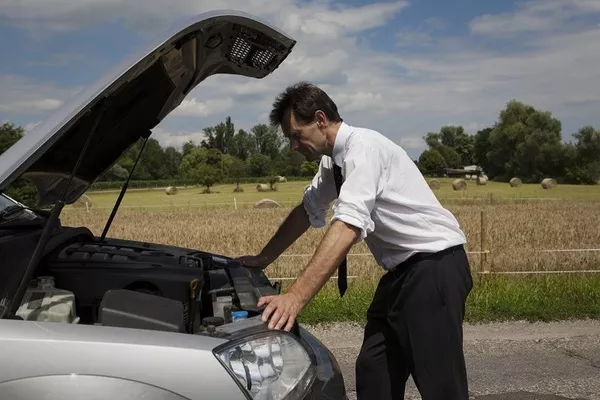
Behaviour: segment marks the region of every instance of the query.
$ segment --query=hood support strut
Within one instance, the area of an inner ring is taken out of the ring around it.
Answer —
[[[93,124],[89,132],[88,136],[69,178],[69,180],[63,192],[61,199],[56,202],[50,211],[50,215],[46,222],[32,256],[29,262],[18,287],[14,295],[10,304],[9,317],[14,317],[21,304],[21,300],[33,275],[36,270],[39,263],[45,252],[46,246],[59,220],[60,214],[65,204],[64,201],[69,187],[80,166],[81,162],[86,154],[88,148],[100,122],[108,106],[108,101],[106,98],[102,108],[94,119]]]
[[[129,182],[133,173],[142,154],[144,150],[146,144],[151,134],[150,130],[145,137],[141,148],[128,176],[126,181],[123,186],[121,190],[118,198],[112,210],[106,225],[101,235],[100,242],[104,241],[118,209],[121,203],[125,193],[128,187]]]

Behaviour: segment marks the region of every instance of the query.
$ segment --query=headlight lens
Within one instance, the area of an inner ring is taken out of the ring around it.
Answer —
[[[311,383],[315,375],[315,369],[307,352],[297,339],[290,334],[282,331],[271,331],[266,334],[245,338],[244,340],[229,344],[225,347],[217,350],[216,355],[227,369],[237,378],[254,400],[269,400],[284,399],[289,400],[300,399]]]

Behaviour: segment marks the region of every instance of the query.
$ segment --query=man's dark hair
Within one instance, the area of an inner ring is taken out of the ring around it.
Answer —
[[[295,118],[298,123],[307,124],[314,121],[316,111],[320,110],[324,112],[328,120],[335,122],[340,122],[341,118],[336,105],[330,97],[321,89],[315,85],[308,82],[303,81],[288,87],[276,97],[269,118],[272,125],[288,125],[292,111]]]

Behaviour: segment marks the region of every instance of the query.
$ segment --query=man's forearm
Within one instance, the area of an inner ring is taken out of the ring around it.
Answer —
[[[360,233],[358,229],[341,221],[335,221],[329,228],[311,260],[295,282],[290,287],[287,292],[294,293],[300,298],[304,306],[314,297],[332,275],[343,258],[354,244]]]
[[[260,254],[270,260],[276,259],[280,255],[304,233],[310,226],[310,222],[302,203],[294,208],[278,229],[276,233],[263,249]]]

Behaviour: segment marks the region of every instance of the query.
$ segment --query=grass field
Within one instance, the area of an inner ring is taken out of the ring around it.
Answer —
[[[239,185],[244,189],[244,193],[233,193],[234,185],[217,185],[211,188],[214,193],[202,195],[203,187],[181,188],[176,196],[167,196],[163,188],[139,189],[129,189],[122,203],[122,207],[127,208],[133,207],[137,208],[144,207],[152,209],[160,208],[169,209],[173,207],[209,207],[234,208],[234,198],[239,207],[250,207],[256,202],[264,198],[268,198],[278,201],[284,206],[289,206],[298,202],[302,191],[309,181],[278,183],[275,192],[257,192],[255,183]],[[452,179],[440,179],[441,186],[435,193],[443,204],[491,204],[558,201],[565,200],[571,201],[600,202],[600,186],[560,185],[553,189],[546,190],[536,184],[525,184],[517,188],[511,188],[507,183],[490,182],[486,185],[479,186],[473,181],[467,181],[469,188],[465,191],[454,191],[451,185]],[[87,194],[93,202],[93,208],[112,208],[118,194],[118,190],[99,192],[92,192]]]
[[[447,179],[435,195],[455,214],[467,236],[467,251],[481,251],[481,211],[486,217],[485,233],[488,253],[484,267],[494,273],[521,271],[551,271],[600,270],[600,251],[550,252],[540,250],[600,248],[600,187],[561,186],[547,191],[534,184],[511,189],[507,184],[494,183],[478,187],[471,180],[467,192],[453,192]],[[176,196],[166,196],[163,190],[146,190],[128,191],[108,236],[178,245],[234,256],[258,252],[275,231],[291,207],[299,202],[303,187],[309,182],[291,182],[277,185],[277,192],[258,193],[253,185],[243,185],[245,193],[232,193],[234,185],[216,186],[213,194],[201,194],[202,188],[183,188]],[[517,317],[536,319],[600,316],[600,274],[523,275],[479,275],[481,254],[469,254],[477,285],[469,299],[468,318],[476,321]],[[351,281],[348,295],[339,300],[333,283],[327,286],[303,313],[303,319],[312,322],[331,320],[357,320],[363,318],[381,270],[375,263],[364,243],[360,243],[352,249],[349,259],[349,275],[359,277]],[[295,277],[311,256],[326,229],[311,229],[266,271],[270,277]],[[65,225],[87,225],[97,234],[101,232],[117,196],[117,192],[87,193],[93,203],[89,212],[68,206],[63,213],[62,220]],[[255,209],[251,206],[262,198],[270,198],[280,202],[283,207],[275,209]],[[234,209],[234,196],[239,209]]]

